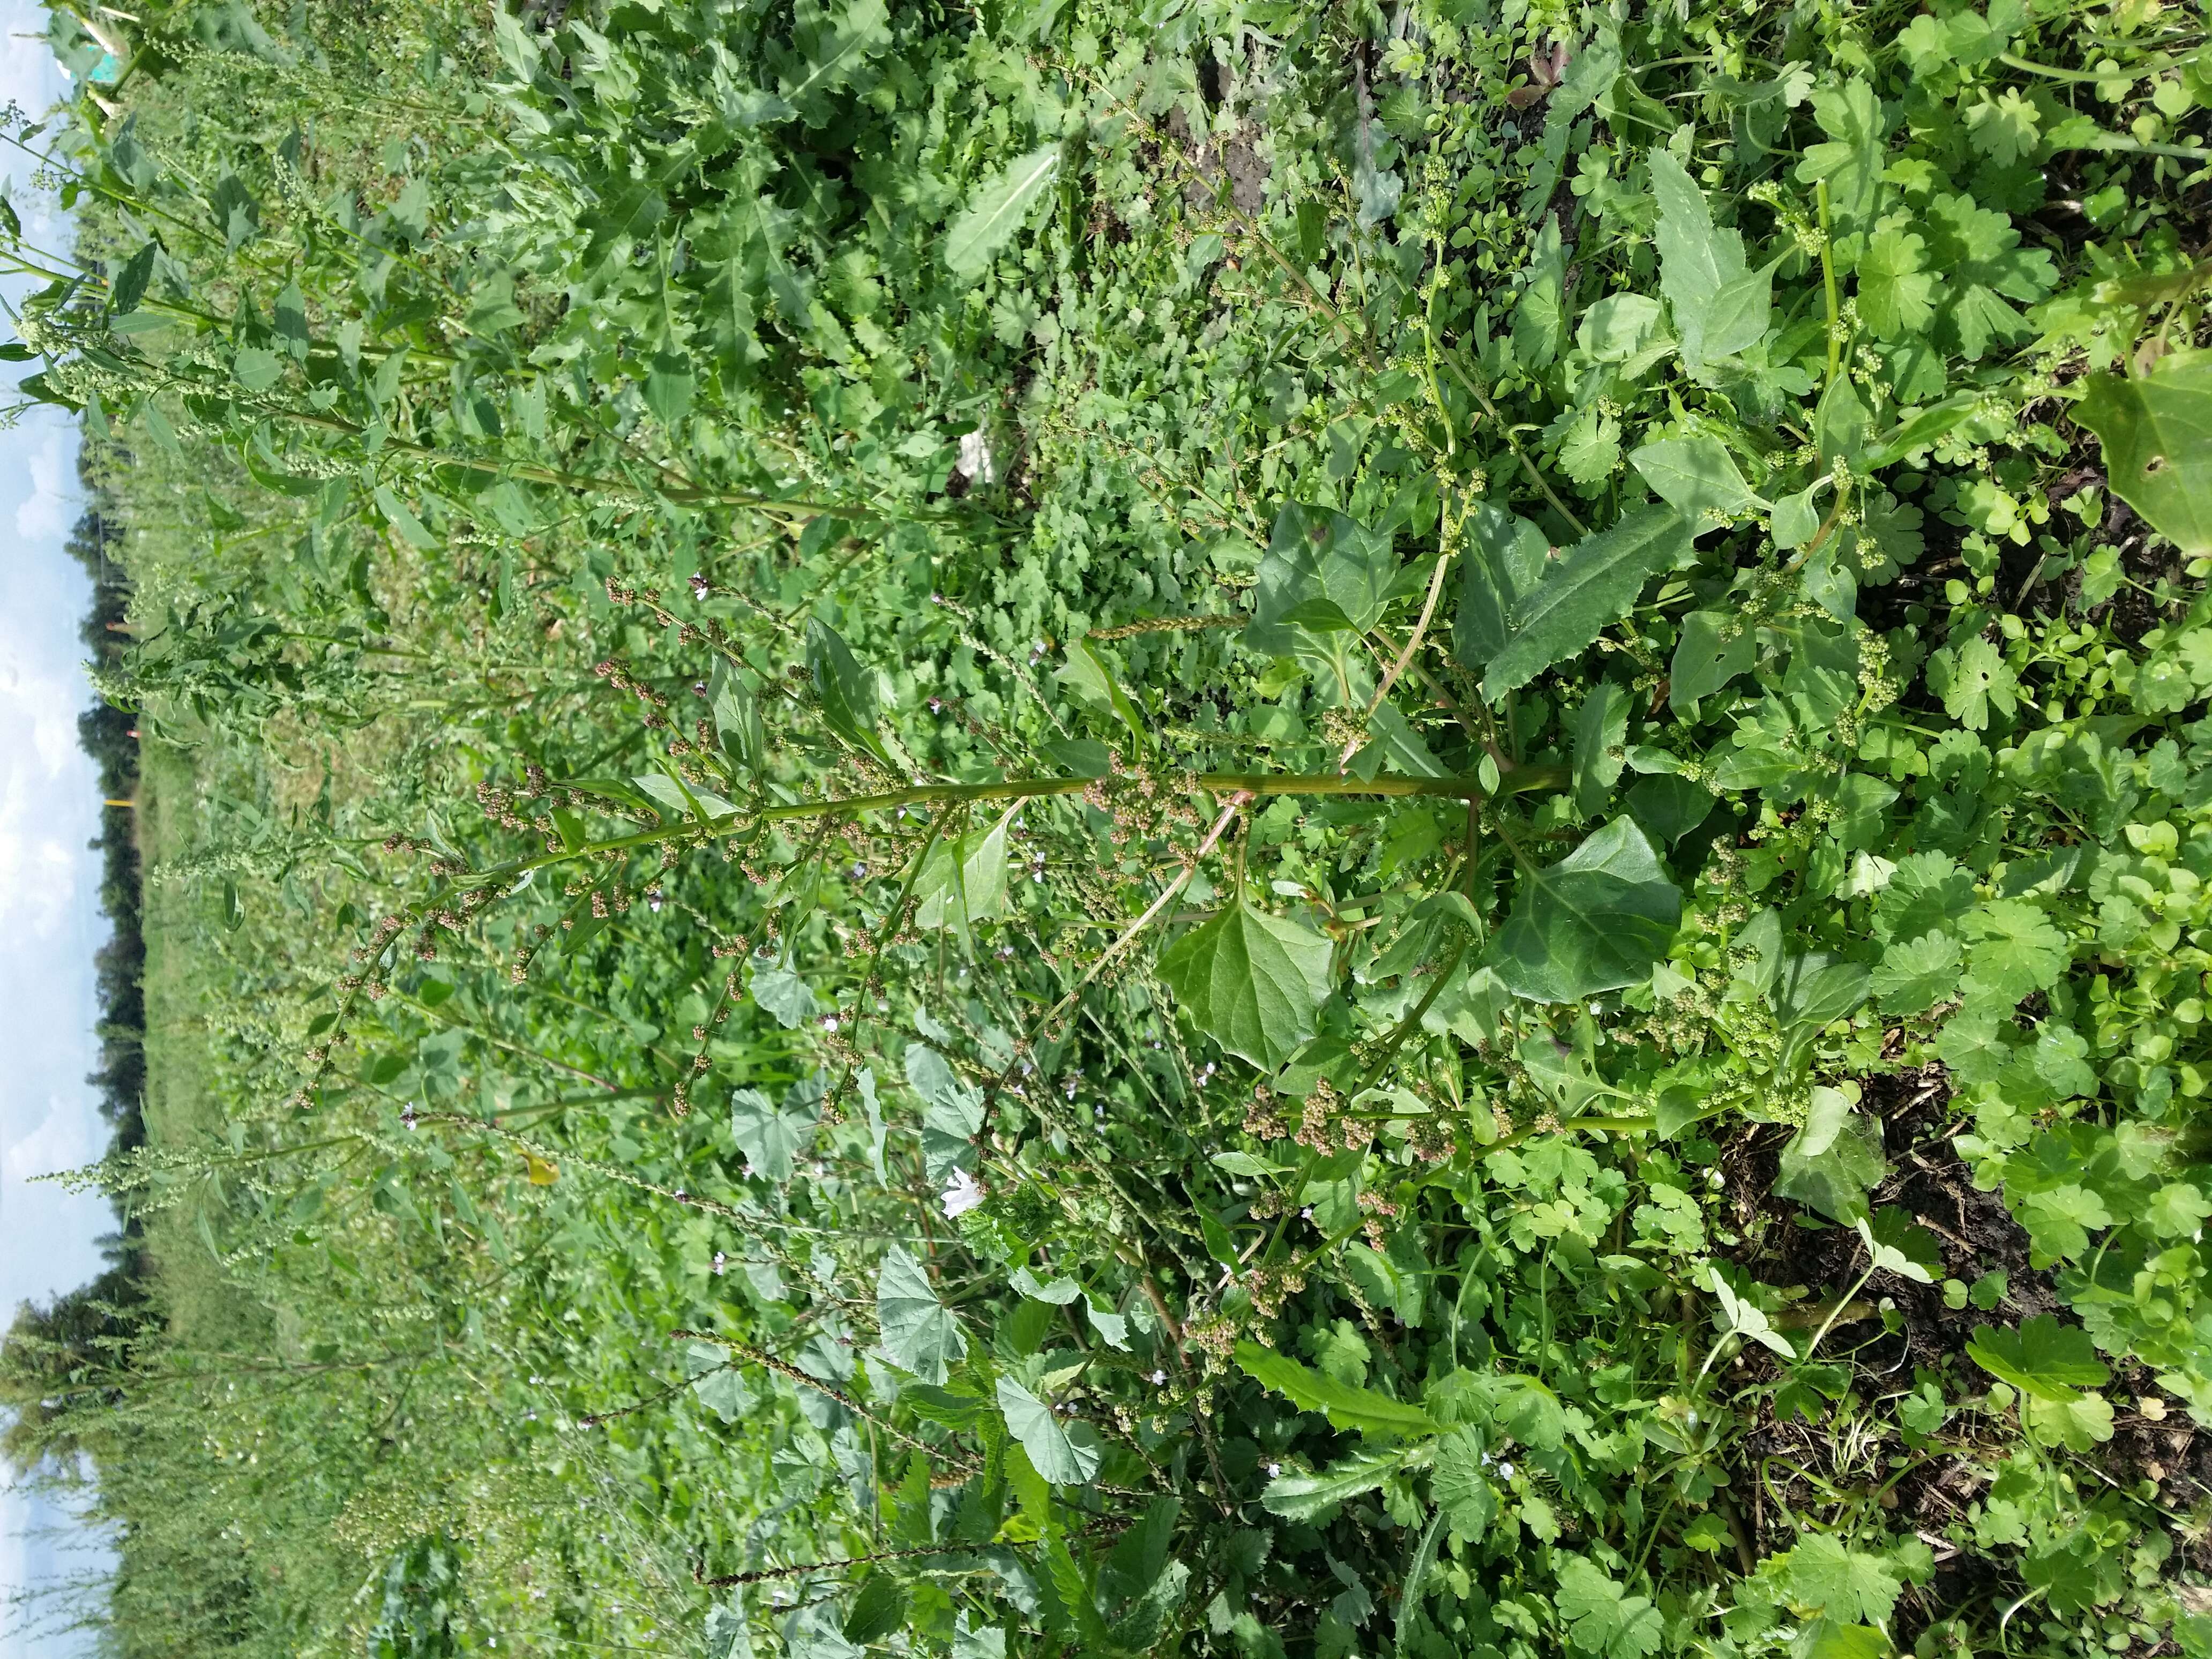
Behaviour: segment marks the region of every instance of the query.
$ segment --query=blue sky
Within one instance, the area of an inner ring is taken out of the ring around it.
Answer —
[[[95,1061],[94,954],[107,933],[98,908],[99,861],[86,844],[100,830],[97,775],[76,744],[76,719],[90,701],[76,630],[89,603],[89,584],[62,546],[76,514],[75,427],[46,410],[0,434],[0,1053],[7,1060],[0,1082],[0,1319],[22,1301],[73,1288],[100,1270],[96,1239],[115,1224],[104,1200],[71,1196],[32,1177],[96,1160],[107,1134],[84,1076]],[[0,1603],[15,1592],[103,1569],[105,1555],[65,1515],[15,1492],[0,1490]],[[0,0],[0,97],[35,111],[50,106],[64,85],[41,39],[45,16],[32,0]],[[24,1631],[0,1604],[0,1650],[22,1659],[61,1659],[85,1650],[82,1640]],[[19,161],[6,163],[9,195],[37,242],[53,246],[52,206],[25,186]]]

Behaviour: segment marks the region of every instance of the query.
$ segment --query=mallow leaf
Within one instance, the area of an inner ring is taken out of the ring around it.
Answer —
[[[996,1382],[997,1401],[1010,1432],[1019,1442],[1038,1474],[1052,1485],[1063,1486],[1085,1485],[1096,1476],[1103,1458],[1103,1445],[1094,1427],[1080,1420],[1063,1422],[1048,1403],[1011,1378],[1001,1376]]]
[[[1316,1033],[1315,1015],[1333,988],[1333,945],[1326,937],[1300,924],[1253,909],[1240,900],[1172,943],[1158,959],[1160,976],[1203,1032],[1228,1051],[1270,1071],[1281,1064]]]
[[[1690,545],[1692,528],[1671,507],[1648,506],[1629,513],[1609,529],[1587,537],[1547,570],[1541,580],[1515,604],[1504,645],[1488,660],[1463,659],[1468,667],[1484,672],[1483,694],[1493,700],[1588,647],[1605,627],[1627,613],[1650,574],[1674,562]]]
[[[879,1269],[876,1294],[882,1345],[894,1364],[923,1382],[939,1385],[945,1382],[951,1364],[964,1356],[968,1345],[954,1316],[940,1303],[922,1267],[899,1245],[888,1248]]]
[[[1639,982],[1668,947],[1680,916],[1681,897],[1639,825],[1624,815],[1592,834],[1564,860],[1522,877],[1512,913],[1481,959],[1515,994],[1540,1002],[1568,1002]]]

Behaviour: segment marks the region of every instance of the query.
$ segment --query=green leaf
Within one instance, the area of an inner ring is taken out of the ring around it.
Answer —
[[[728,1352],[707,1343],[692,1343],[684,1351],[685,1369],[694,1396],[725,1423],[738,1423],[755,1403],[754,1393]]]
[[[1849,1549],[1838,1538],[1808,1532],[1793,1549],[1772,1559],[1765,1567],[1793,1606],[1844,1624],[1884,1623],[1890,1618],[1903,1584],[1887,1557]]]
[[[1054,676],[1086,702],[1111,712],[1130,732],[1139,754],[1149,747],[1149,731],[1142,717],[1103,655],[1087,635],[1069,646],[1066,663]]]
[[[1316,1033],[1315,1015],[1334,989],[1333,945],[1326,937],[1298,924],[1253,909],[1240,900],[1175,941],[1160,957],[1158,971],[1200,1030],[1229,1051],[1268,1071],[1278,1067]]]
[[[1250,1341],[1238,1343],[1234,1354],[1239,1367],[1266,1388],[1290,1400],[1303,1410],[1321,1412],[1334,1427],[1381,1438],[1411,1438],[1437,1434],[1438,1426],[1422,1408],[1317,1372],[1285,1355]]]
[[[157,243],[149,240],[125,263],[114,279],[111,295],[109,309],[112,315],[120,316],[134,312],[142,301],[149,282],[158,247]]]
[[[1257,572],[1253,618],[1242,635],[1246,645],[1273,657],[1297,654],[1303,643],[1294,613],[1312,601],[1325,600],[1333,605],[1354,632],[1374,626],[1387,604],[1398,567],[1387,532],[1374,530],[1331,509],[1287,502],[1279,512]]]
[[[787,1029],[794,1029],[820,1010],[811,988],[796,974],[784,969],[761,967],[754,969],[750,982],[753,1000]]]
[[[2074,421],[2098,434],[2112,490],[2189,556],[2212,554],[2212,350],[2174,352],[2160,359],[2146,376],[2092,374],[2086,396],[2075,406]]]
[[[1809,1125],[1783,1148],[1773,1189],[1778,1195],[1807,1204],[1839,1222],[1851,1222],[1868,1213],[1867,1194],[1887,1174],[1880,1122],[1864,1114],[1847,1111],[1825,1139]]]
[[[1573,795],[1577,812],[1585,819],[1601,814],[1624,769],[1629,695],[1617,682],[1601,681],[1585,696],[1576,721],[1573,756]]]
[[[1038,1474],[1053,1486],[1069,1486],[1085,1485],[1095,1477],[1103,1460],[1103,1447],[1091,1425],[1079,1420],[1064,1423],[1048,1404],[1012,1378],[1001,1376],[996,1382],[996,1398],[1008,1429],[1021,1445]]]
[[[728,757],[747,771],[757,770],[765,755],[766,744],[757,696],[748,683],[725,662],[718,659],[709,683],[709,703],[722,748]]]
[[[1892,941],[1872,971],[1871,990],[1884,1012],[1893,1015],[1917,1015],[1958,994],[1964,951],[1957,939],[1948,933],[1931,931],[1910,940]]]
[[[1687,439],[1670,439],[1643,446],[1631,458],[1632,463],[1656,493],[1689,522],[1692,537],[1727,525],[1734,517],[1766,510],[1768,504],[1748,487],[1727,447],[1715,437],[1699,436]]]
[[[1875,233],[1856,264],[1859,312],[1877,335],[1887,341],[1923,331],[1934,316],[1936,276],[1924,270],[1926,244],[1921,236],[1891,228]]]
[[[1455,1534],[1469,1542],[1480,1542],[1498,1512],[1497,1494],[1487,1470],[1486,1450],[1481,1433],[1472,1428],[1461,1428],[1444,1437],[1437,1448],[1431,1489],[1436,1502]]]
[[[900,1629],[905,1621],[908,1593],[896,1577],[879,1570],[868,1575],[843,1623],[841,1633],[847,1641],[864,1645],[881,1640]]]
[[[1454,651],[1461,662],[1479,669],[1502,652],[1510,635],[1510,617],[1516,603],[1540,580],[1550,554],[1547,537],[1535,525],[1486,500],[1478,503],[1468,518],[1468,543],[1462,550],[1462,578],[1460,601],[1454,629]]]
[[[1569,1002],[1643,981],[1669,945],[1680,915],[1680,896],[1640,827],[1625,815],[1597,830],[1559,863],[1522,875],[1511,915],[1481,959],[1516,995],[1542,1002]]]
[[[942,1305],[923,1267],[901,1247],[894,1243],[887,1249],[878,1272],[876,1297],[882,1345],[895,1365],[926,1382],[940,1385],[947,1380],[950,1365],[964,1357],[968,1346],[955,1316]]]
[[[964,933],[973,923],[998,916],[1005,907],[1006,886],[1006,834],[1020,802],[1006,810],[988,830],[970,831],[955,837],[940,837],[932,848],[915,882],[914,926],[926,929],[953,928]]]
[[[2047,1446],[2062,1445],[2069,1449],[2085,1453],[2112,1438],[2114,1414],[2110,1401],[2100,1394],[2089,1393],[2070,1401],[2056,1401],[2029,1395],[2021,1401],[2022,1423],[2032,1438]]]
[[[1840,86],[1820,86],[1810,95],[1814,114],[1829,141],[1808,147],[1796,173],[1800,180],[1808,184],[1827,183],[1831,209],[1839,234],[1865,230],[1880,200],[1886,133],[1880,98],[1864,80],[1854,77]]]
[[[250,392],[264,392],[274,387],[283,376],[283,362],[274,352],[258,347],[241,347],[235,353],[233,364],[234,375],[239,384]]]
[[[2055,1316],[2047,1314],[2033,1316],[2015,1330],[1978,1326],[1966,1346],[1966,1354],[1983,1370],[2028,1395],[2057,1404],[2081,1400],[2081,1389],[2099,1388],[2109,1379],[2109,1369],[2098,1358],[2090,1336],[2080,1328],[2062,1325]]]
[[[1757,650],[1755,631],[1741,615],[1718,611],[1693,611],[1683,618],[1680,635],[1670,665],[1668,702],[1676,713],[1692,714],[1699,701],[1754,665]]]
[[[678,817],[709,822],[730,817],[738,811],[734,804],[710,791],[689,787],[665,773],[639,775],[632,780],[641,792]]]
[[[2077,1258],[2089,1248],[2091,1232],[2112,1226],[2113,1218],[2099,1194],[2077,1182],[2068,1182],[2049,1190],[2030,1194],[2016,1201],[2015,1212],[2031,1237],[2031,1267],[2046,1268],[2061,1260]]]
[[[731,1097],[732,1133],[739,1149],[748,1159],[750,1174],[779,1183],[790,1179],[799,1149],[810,1143],[817,1121],[811,1110],[785,1111],[757,1089],[734,1091]]]
[[[1261,1496],[1263,1507],[1272,1514],[1295,1521],[1310,1521],[1353,1497],[1377,1488],[1401,1468],[1407,1458],[1403,1451],[1362,1450],[1314,1474],[1285,1474],[1272,1480]]]
[[[1661,261],[1661,291],[1669,303],[1686,365],[1694,378],[1702,375],[1707,362],[1745,352],[1765,335],[1771,312],[1771,270],[1747,270],[1741,234],[1732,228],[1715,228],[1705,196],[1670,151],[1653,150],[1649,166],[1658,211],[1655,239]]]
[[[1752,1301],[1738,1297],[1726,1280],[1716,1271],[1711,1277],[1711,1288],[1719,1302],[1725,1332],[1756,1341],[1784,1358],[1796,1358],[1794,1345],[1775,1330],[1765,1311]]]
[[[1660,1648],[1665,1628],[1661,1614],[1648,1597],[1632,1596],[1590,1560],[1571,1556],[1560,1564],[1555,1602],[1561,1619],[1567,1622],[1569,1639],[1576,1649],[1608,1659],[1646,1659]]]
[[[1426,1580],[1435,1563],[1439,1536],[1445,1517],[1440,1513],[1432,1518],[1417,1542],[1401,1581],[1393,1638],[1393,1659],[1405,1659],[1413,1650],[1412,1641],[1418,1626],[1418,1614],[1422,1602]]]
[[[970,276],[981,274],[995,254],[1020,229],[1033,205],[1046,191],[1057,174],[1062,154],[1057,143],[1037,149],[1015,161],[977,191],[952,223],[945,242],[945,262],[957,275]]]
[[[1546,571],[1545,577],[1515,605],[1507,641],[1494,658],[1466,665],[1484,673],[1483,695],[1494,700],[1589,646],[1603,629],[1629,611],[1649,575],[1689,551],[1692,532],[1672,508],[1645,506],[1629,514],[1609,529],[1588,537]]]
[[[690,360],[679,353],[662,352],[655,354],[644,383],[642,395],[647,408],[665,426],[675,427],[689,412],[696,386]]]
[[[874,730],[881,713],[874,672],[863,666],[838,633],[817,618],[810,621],[807,636],[807,664],[822,713],[835,732],[879,757],[882,747]]]

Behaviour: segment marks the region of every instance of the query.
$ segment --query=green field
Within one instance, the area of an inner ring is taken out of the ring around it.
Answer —
[[[88,489],[131,581],[128,639],[99,682],[141,732],[144,1095],[97,1176],[128,1221],[120,1277],[19,1318],[0,1353],[9,1456],[30,1480],[83,1487],[121,1540],[114,1589],[83,1613],[113,1655],[1216,1655],[1252,1659],[2212,1655],[2212,72],[2203,15],[2148,0],[1573,7],[1498,2],[584,0],[514,6],[165,0],[131,13],[49,2],[77,100],[15,138],[45,155],[77,226],[66,254],[0,215],[0,258],[42,282],[17,324],[27,394],[80,415]]]

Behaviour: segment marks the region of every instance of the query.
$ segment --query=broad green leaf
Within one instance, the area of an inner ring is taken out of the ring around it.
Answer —
[[[2058,1401],[2028,1395],[2021,1401],[2022,1421],[2032,1438],[2047,1446],[2061,1446],[2082,1454],[2112,1438],[2114,1413],[2110,1401],[2100,1393],[2086,1393],[2071,1401]]]
[[[665,425],[674,427],[689,413],[696,386],[690,360],[678,352],[663,352],[654,355],[643,386],[643,398],[648,409]]]
[[[1867,1194],[1881,1181],[1887,1170],[1879,1121],[1862,1112],[1846,1113],[1840,1126],[1826,1138],[1802,1133],[1783,1148],[1773,1189],[1778,1194],[1808,1205],[1838,1222],[1852,1222],[1868,1212]]]
[[[1085,702],[1113,713],[1128,731],[1140,754],[1149,746],[1149,732],[1144,720],[1104,658],[1087,635],[1069,646],[1066,663],[1054,676]]]
[[[1086,1484],[1097,1475],[1104,1451],[1095,1428],[1080,1419],[1063,1422],[1050,1406],[1013,1379],[1001,1376],[996,1382],[996,1398],[1008,1430],[1020,1444],[1037,1474],[1054,1486],[1071,1486]]]
[[[1201,1030],[1229,1052],[1269,1071],[1279,1066],[1316,1033],[1315,1015],[1334,989],[1333,945],[1326,937],[1297,923],[1253,909],[1240,900],[1175,941],[1159,957],[1159,975]]]
[[[1454,630],[1454,650],[1461,662],[1480,669],[1501,653],[1510,637],[1512,608],[1541,578],[1550,553],[1547,537],[1535,525],[1486,500],[1478,503],[1467,519],[1467,543],[1462,550],[1462,583]]]
[[[846,1641],[864,1645],[878,1642],[899,1630],[907,1620],[908,1592],[900,1581],[890,1574],[878,1570],[865,1579],[840,1632]]]
[[[1705,194],[1671,153],[1657,149],[1650,155],[1651,180],[1659,210],[1655,238],[1661,261],[1661,290],[1670,306],[1685,363],[1694,378],[1702,375],[1708,362],[1744,352],[1765,336],[1770,318],[1771,269],[1752,270],[1747,267],[1741,234],[1731,228],[1715,227]]]
[[[1596,831],[1560,862],[1522,876],[1510,916],[1482,958],[1515,994],[1539,1002],[1568,1002],[1638,983],[1650,976],[1652,964],[1666,953],[1680,915],[1680,896],[1640,827],[1624,815]]]
[[[1693,714],[1698,702],[1753,666],[1757,652],[1755,632],[1739,614],[1700,611],[1686,616],[1670,665],[1668,702],[1676,713]]]
[[[1983,1370],[2029,1395],[2059,1404],[2081,1399],[2081,1389],[2099,1388],[2109,1379],[2109,1369],[2098,1358],[2090,1335],[2080,1328],[2063,1325],[2055,1316],[2046,1314],[2031,1317],[2015,1330],[1977,1326],[1966,1352]]]
[[[749,1173],[780,1183],[791,1178],[799,1149],[811,1141],[817,1119],[811,1109],[787,1110],[779,1107],[758,1090],[743,1088],[731,1095],[732,1127],[738,1146],[748,1159]]]
[[[158,246],[156,243],[149,240],[126,262],[117,274],[111,291],[110,314],[119,316],[133,313],[143,299],[151,276]]]
[[[1894,228],[1876,232],[1856,264],[1859,312],[1876,334],[1887,341],[1924,331],[1934,314],[1937,276],[1925,270],[1925,241],[1918,235]]]
[[[875,673],[860,663],[844,640],[819,618],[810,621],[807,636],[807,665],[823,715],[836,732],[862,747],[880,754],[880,743],[874,730],[881,712]]]
[[[725,1423],[737,1423],[753,1407],[755,1397],[751,1388],[729,1352],[705,1343],[692,1343],[684,1351],[685,1369],[694,1396]]]
[[[1304,1410],[1321,1412],[1337,1428],[1381,1438],[1411,1438],[1437,1434],[1438,1426],[1422,1408],[1317,1372],[1279,1352],[1248,1341],[1237,1344],[1234,1355],[1240,1368],[1267,1389],[1284,1396]]]
[[[940,1385],[947,1380],[950,1365],[965,1356],[968,1346],[955,1316],[942,1305],[922,1266],[898,1245],[889,1246],[880,1266],[876,1289],[877,1307],[883,1347],[896,1365],[926,1382]]]
[[[1469,1542],[1480,1542],[1498,1515],[1498,1505],[1483,1437],[1476,1429],[1462,1427],[1444,1437],[1437,1448],[1431,1488],[1437,1504],[1454,1532]]]
[[[1321,599],[1331,603],[1355,632],[1371,627],[1382,616],[1399,568],[1387,532],[1369,528],[1342,514],[1328,509],[1288,502],[1279,512],[1257,573],[1253,618],[1242,635],[1246,644],[1269,655],[1287,656],[1300,653],[1300,625],[1292,617],[1301,606]]]
[[[970,276],[981,273],[992,258],[1019,230],[1033,205],[1045,193],[1058,173],[1062,149],[1057,143],[1039,148],[1016,160],[976,192],[950,228],[945,245],[945,264],[956,274]]]
[[[964,932],[973,923],[997,917],[1005,907],[1006,883],[1006,834],[1019,805],[1018,802],[1001,814],[988,830],[973,830],[955,837],[939,837],[915,880],[914,926],[926,929],[955,928]]]
[[[640,791],[678,817],[711,822],[731,816],[738,811],[734,804],[710,791],[687,786],[665,773],[639,775],[631,780]]]
[[[1624,751],[1628,717],[1629,693],[1615,681],[1600,681],[1585,696],[1576,720],[1573,756],[1573,797],[1577,812],[1585,819],[1601,814],[1626,765]]]
[[[750,981],[754,1001],[787,1029],[795,1028],[820,1010],[812,991],[797,974],[781,968],[756,967]]]
[[[2073,418],[2100,438],[2111,489],[2187,555],[2212,554],[2212,350],[2174,352],[2160,359],[2146,376],[2092,374],[2086,396],[2075,405]]]
[[[1770,1559],[1764,1566],[1763,1576],[1771,1575],[1789,1601],[1797,1607],[1844,1624],[1883,1623],[1889,1620],[1903,1584],[1890,1560],[1881,1555],[1850,1549],[1838,1538],[1808,1532],[1791,1550]]]
[[[1933,1284],[1944,1267],[1942,1249],[1934,1234],[1913,1222],[1908,1213],[1901,1209],[1886,1207],[1855,1224],[1869,1247],[1873,1263],[1878,1268],[1892,1271],[1921,1284]]]
[[[1742,514],[1765,511],[1769,504],[1749,488],[1726,445],[1709,435],[1685,439],[1670,439],[1643,446],[1630,457],[1632,464],[1656,493],[1688,521],[1692,537],[1724,526]]]
[[[234,357],[234,373],[240,385],[251,392],[263,392],[270,389],[283,378],[283,362],[274,352],[258,347],[240,347]]]
[[[1469,668],[1484,672],[1483,694],[1494,700],[1527,683],[1546,669],[1580,653],[1608,625],[1630,611],[1648,577],[1689,550],[1692,529],[1671,507],[1647,507],[1632,511],[1608,530],[1588,537],[1547,570],[1540,582],[1522,597],[1514,608],[1507,640],[1497,655],[1486,661],[1464,659]]]
[[[1599,1567],[1583,1557],[1569,1557],[1560,1564],[1555,1601],[1560,1618],[1567,1623],[1569,1640],[1577,1650],[1607,1659],[1646,1659],[1662,1646],[1665,1622],[1649,1597],[1630,1595]]]
[[[1796,169],[1796,178],[1806,183],[1826,182],[1836,231],[1845,235],[1866,228],[1880,201],[1886,134],[1881,100],[1866,81],[1854,77],[1839,85],[1816,86],[1810,97],[1814,114],[1828,141],[1808,147]]]
[[[1283,1474],[1272,1480],[1261,1495],[1262,1506],[1270,1513],[1291,1520],[1311,1520],[1345,1501],[1380,1486],[1403,1467],[1407,1455],[1401,1451],[1362,1450],[1314,1474]]]

